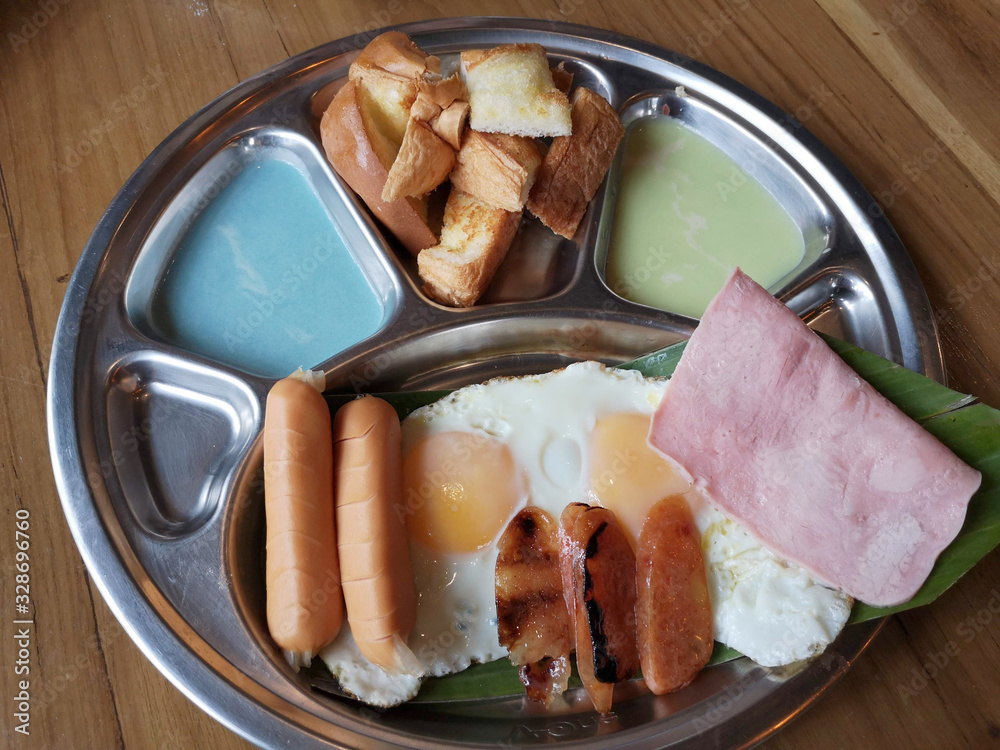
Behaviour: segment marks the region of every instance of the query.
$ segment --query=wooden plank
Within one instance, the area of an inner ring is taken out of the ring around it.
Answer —
[[[95,605],[100,630],[109,646],[105,651],[109,670],[117,690],[122,737],[126,748],[155,748],[159,750],[187,750],[191,748],[211,748],[215,750],[246,750],[253,746],[206,714],[171,684],[153,665],[130,639],[104,602],[98,598]]]
[[[5,498],[16,492],[33,514],[33,531],[49,553],[35,565],[39,628],[36,687],[42,693],[32,712],[33,747],[71,746],[82,736],[91,747],[190,747],[203,737],[210,747],[231,748],[250,746],[200,711],[158,673],[126,636],[90,584],[59,509],[48,460],[42,386],[58,309],[76,258],[108,201],[142,160],[182,119],[239,80],[227,53],[213,44],[218,34],[200,22],[180,31],[184,18],[170,12],[146,15],[142,6],[91,6],[73,4],[60,8],[32,42],[15,50],[3,45],[0,69],[18,71],[18,76],[2,76],[0,102],[18,102],[17,114],[4,110],[0,150],[10,203],[9,225],[17,232],[20,264],[17,275],[4,275],[0,302],[6,319],[9,304],[31,301],[32,318],[21,312],[28,333],[12,347],[13,357],[7,355],[14,327],[4,324],[2,442],[24,466],[22,474],[3,457],[0,488]],[[199,68],[181,50],[197,48],[215,50],[199,56]],[[120,56],[120,49],[144,50],[142,57]],[[202,62],[216,71],[211,77],[200,74]],[[3,268],[13,268],[4,246]],[[49,126],[39,138],[38,122]],[[8,481],[19,482],[9,492]]]
[[[39,362],[34,310],[38,309],[27,282],[22,261],[25,250],[17,234],[6,177],[6,164],[0,159],[0,266],[8,271],[0,275],[0,329],[4,341],[0,367],[0,496],[3,500],[4,535],[10,540],[3,545],[2,576],[3,623],[0,629],[5,646],[0,688],[10,707],[21,690],[20,682],[27,679],[30,702],[29,747],[55,747],[70,728],[92,738],[98,746],[112,748],[122,746],[115,691],[110,679],[86,573],[61,513],[48,457],[45,417],[44,371]],[[15,612],[15,513],[20,510],[28,512],[29,612]],[[28,630],[30,659],[14,659],[14,635],[23,629]],[[3,741],[14,745],[13,716],[7,714]],[[13,620],[33,620],[33,625],[14,624]]]
[[[0,489],[8,518],[20,502],[33,513],[33,533],[45,543],[45,563],[32,569],[39,628],[33,669],[60,692],[32,716],[38,747],[63,746],[81,737],[98,747],[249,747],[202,713],[163,679],[128,640],[88,580],[61,515],[48,467],[43,394],[51,338],[68,275],[99,216],[127,176],[173,128],[228,87],[287,56],[345,35],[365,41],[376,26],[470,12],[465,1],[381,0],[334,4],[303,0],[184,0],[154,4],[90,2],[45,5],[29,0],[0,9],[0,185],[4,206],[0,232],[0,327],[3,333],[0,390]],[[1000,292],[1000,254],[994,249],[1000,226],[1000,120],[997,107],[1000,28],[995,4],[963,0],[818,0],[817,4],[712,0],[624,4],[601,0],[507,0],[490,4],[487,12],[583,23],[630,34],[696,57],[741,81],[792,113],[858,175],[896,227],[912,256],[940,319],[942,339],[952,385],[1000,405],[1000,335],[995,324]],[[994,554],[932,606],[893,619],[871,650],[831,692],[769,744],[775,747],[982,746],[1000,737],[1000,719],[993,698],[1000,689],[1000,619],[989,607],[1000,608],[1000,560]],[[12,674],[3,674],[3,695],[10,695]],[[0,553],[6,588],[9,552]]]
[[[1000,139],[993,128],[988,127],[979,104],[984,96],[997,95],[996,77],[986,75],[978,49],[981,45],[998,50],[997,39],[984,33],[991,25],[992,16],[987,5],[966,7],[968,14],[957,14],[947,6],[935,7],[926,2],[893,3],[883,2],[870,12],[859,0],[844,2],[818,1],[843,32],[898,93],[910,108],[932,129],[938,140],[945,144],[994,200],[1000,198]]]

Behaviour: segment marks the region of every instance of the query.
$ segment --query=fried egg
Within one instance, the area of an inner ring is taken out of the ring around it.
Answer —
[[[507,655],[498,639],[494,584],[498,540],[510,519],[527,504],[537,505],[557,519],[568,503],[585,502],[614,510],[633,546],[649,508],[662,497],[683,492],[689,501],[702,536],[716,638],[767,667],[790,663],[822,651],[842,628],[850,611],[851,599],[810,579],[802,569],[778,559],[707,502],[646,443],[650,420],[670,381],[644,377],[639,373],[585,361],[548,374],[495,380],[463,388],[410,414],[402,423],[403,461],[403,504],[399,511],[406,523],[418,601],[416,623],[408,643],[428,676],[441,676]],[[320,654],[345,689],[374,705],[393,705],[413,697],[419,689],[419,678],[387,679],[383,671],[360,658],[346,625],[340,637]]]

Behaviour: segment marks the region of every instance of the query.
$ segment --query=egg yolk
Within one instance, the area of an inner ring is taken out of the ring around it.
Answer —
[[[403,467],[404,510],[409,535],[425,546],[441,552],[472,552],[489,544],[500,535],[520,504],[523,496],[522,484],[513,459],[506,445],[491,436],[456,431],[432,434],[420,441],[405,457]]]
[[[634,548],[643,522],[653,504],[665,497],[686,492],[690,487],[689,483],[677,475],[670,464],[646,444],[651,416],[634,413],[617,413],[599,419],[590,435],[589,454],[589,487],[591,493],[599,504],[615,513]]]

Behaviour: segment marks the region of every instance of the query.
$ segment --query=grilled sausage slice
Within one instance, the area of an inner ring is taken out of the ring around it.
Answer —
[[[574,502],[565,507],[561,515],[559,533],[559,564],[562,581],[562,586],[568,614],[571,637],[575,645],[576,621],[575,575],[574,574],[575,556],[583,553],[573,541],[573,532],[577,520],[581,514],[591,506],[584,503]]]
[[[636,600],[636,560],[631,547],[613,512],[603,508],[592,507],[580,512],[573,529],[573,564],[576,607],[576,633],[577,665],[582,681],[598,712],[605,715],[610,712],[614,684],[634,676],[640,667],[636,641],[635,604]]]
[[[526,507],[513,518],[499,541],[495,580],[499,641],[508,649],[511,662],[521,667],[520,676],[530,698],[549,704],[554,695],[565,691],[569,675],[568,657],[572,649],[572,639],[563,591],[559,562],[558,532],[556,522],[546,513],[537,507]]]
[[[688,684],[709,660],[713,649],[713,624],[700,534],[695,524],[689,505],[683,495],[673,495],[657,502],[646,517],[639,537],[637,555],[637,627],[638,645],[644,680],[654,694],[661,695],[678,689]]]

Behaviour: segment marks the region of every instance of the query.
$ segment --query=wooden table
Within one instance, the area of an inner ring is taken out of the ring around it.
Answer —
[[[1000,249],[1000,5],[994,0],[818,0],[814,2],[689,0],[661,4],[599,0],[532,0],[485,3],[403,0],[325,3],[314,0],[186,0],[129,4],[83,0],[30,0],[0,7],[0,301],[0,478],[5,540],[0,547],[3,602],[13,601],[14,509],[30,510],[32,540],[31,600],[36,624],[30,655],[33,698],[30,739],[9,731],[16,684],[11,617],[1,625],[3,723],[0,747],[237,748],[248,744],[201,712],[159,674],[127,637],[90,581],[64,521],[51,474],[45,430],[45,388],[50,344],[68,278],[91,231],[117,190],[147,154],[185,118],[231,86],[266,67],[318,44],[388,24],[467,13],[534,16],[613,29],[689,54],[734,77],[797,116],[841,158],[881,202],[914,259],[937,313],[951,385],[1000,406]],[[770,747],[983,747],[1000,739],[1000,556],[995,553],[931,606],[893,618],[867,654],[822,700],[770,742]]]

